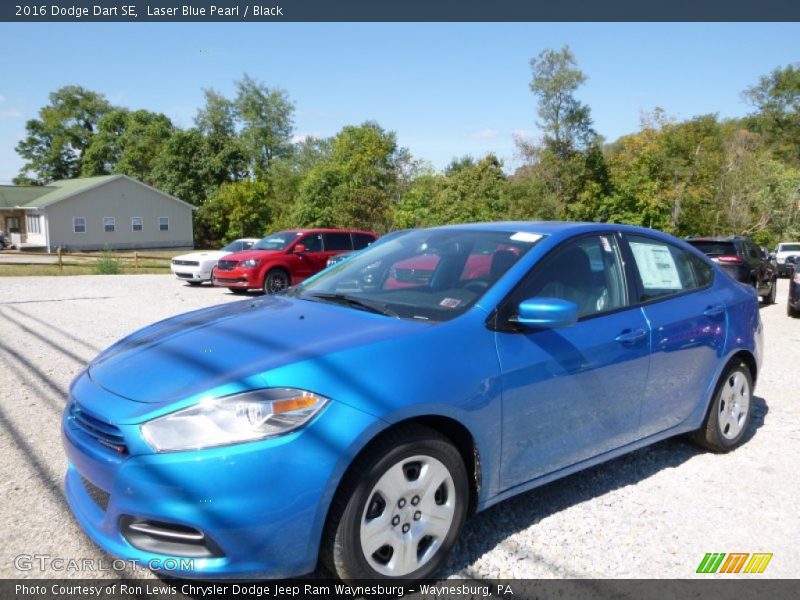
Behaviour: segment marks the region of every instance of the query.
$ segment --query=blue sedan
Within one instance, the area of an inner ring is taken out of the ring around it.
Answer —
[[[434,575],[455,543],[468,515],[550,481],[675,435],[689,434],[702,446],[721,453],[737,447],[745,437],[762,356],[762,328],[755,291],[734,281],[706,257],[682,241],[649,229],[603,224],[549,223],[490,223],[411,231],[359,253],[284,293],[196,311],[148,326],[104,351],[74,380],[62,423],[67,460],[66,494],[74,515],[91,538],[110,553],[182,577],[289,577],[313,571],[320,561],[338,578],[423,578]]]

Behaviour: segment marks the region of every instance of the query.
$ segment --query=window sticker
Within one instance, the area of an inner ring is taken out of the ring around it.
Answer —
[[[661,244],[652,244],[636,242],[629,243],[639,270],[643,285],[645,289],[680,290],[682,286],[678,270],[669,248]]]
[[[610,253],[612,252],[612,248],[606,236],[601,236],[599,237],[601,245],[603,249],[606,253]]]
[[[510,236],[510,239],[514,241],[527,242],[531,243],[536,242],[544,236],[538,234],[526,232],[518,232]]]
[[[445,298],[438,304],[445,308],[454,309],[461,304],[462,301],[460,299],[452,298]]]

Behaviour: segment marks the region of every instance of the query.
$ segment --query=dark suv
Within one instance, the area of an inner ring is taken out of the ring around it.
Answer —
[[[687,238],[687,242],[708,256],[734,278],[742,283],[753,286],[766,305],[776,302],[777,274],[775,267],[767,254],[749,238],[741,236],[731,236],[729,237],[697,237]]]

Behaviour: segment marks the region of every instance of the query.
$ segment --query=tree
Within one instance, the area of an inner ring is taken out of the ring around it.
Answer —
[[[566,158],[573,152],[592,144],[596,136],[592,124],[589,107],[576,99],[574,94],[587,78],[583,72],[576,68],[576,60],[566,44],[561,50],[544,49],[537,57],[530,60],[532,75],[530,89],[538,97],[538,114],[541,120],[538,124],[545,132],[544,146],[560,157]]]
[[[276,203],[269,182],[245,180],[222,185],[198,210],[196,220],[198,232],[198,240],[204,242],[220,240],[225,243],[240,237],[265,237],[273,228],[273,222],[280,213],[280,207]]]
[[[65,86],[50,94],[50,103],[39,111],[39,118],[30,120],[26,124],[27,136],[17,144],[16,151],[25,162],[15,182],[20,183],[31,182],[42,184],[55,180],[73,178],[81,173],[83,156],[90,143],[99,121],[111,108],[104,95],[76,86]]]
[[[206,147],[203,167],[209,180],[219,185],[227,181],[237,181],[243,179],[247,174],[248,167],[242,142],[239,138],[237,132],[237,117],[235,104],[214,90],[204,89],[205,104],[198,112],[195,118],[195,125],[198,131],[203,135]]]
[[[301,186],[294,216],[297,223],[306,226],[354,227],[377,229],[381,231],[387,229],[391,206],[391,200],[398,177],[398,157],[401,153],[394,133],[387,132],[374,122],[368,122],[358,126],[347,126],[333,139],[330,156],[311,170]]]
[[[745,90],[743,94],[744,98],[757,108],[758,112],[752,116],[751,124],[753,129],[762,134],[778,158],[796,165],[800,164],[800,63],[773,70],[770,74],[762,77],[758,84]]]
[[[130,111],[126,109],[112,109],[99,120],[96,133],[92,137],[83,158],[81,175],[86,176],[121,173],[152,184],[154,180],[150,173],[165,144],[174,133],[175,129],[171,122],[165,115],[144,110]]]
[[[208,165],[210,160],[207,141],[198,129],[179,130],[165,142],[160,152],[153,162],[150,178],[154,186],[174,196],[192,204],[199,206],[218,189],[221,183],[210,175]]]
[[[267,172],[273,160],[288,155],[291,150],[291,137],[293,130],[293,122],[294,104],[290,101],[286,92],[280,89],[268,87],[254,80],[245,74],[242,80],[236,82],[237,94],[233,102],[236,117],[240,124],[240,138],[251,176],[257,177]]]

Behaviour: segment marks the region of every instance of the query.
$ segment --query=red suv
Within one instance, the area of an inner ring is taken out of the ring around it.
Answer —
[[[249,289],[261,289],[266,293],[274,293],[296,284],[324,269],[329,257],[345,252],[363,249],[378,238],[373,232],[332,229],[295,229],[277,232],[262,239],[248,250],[227,255],[219,261],[213,273],[212,280],[215,286],[226,287],[235,293],[242,293]]]

